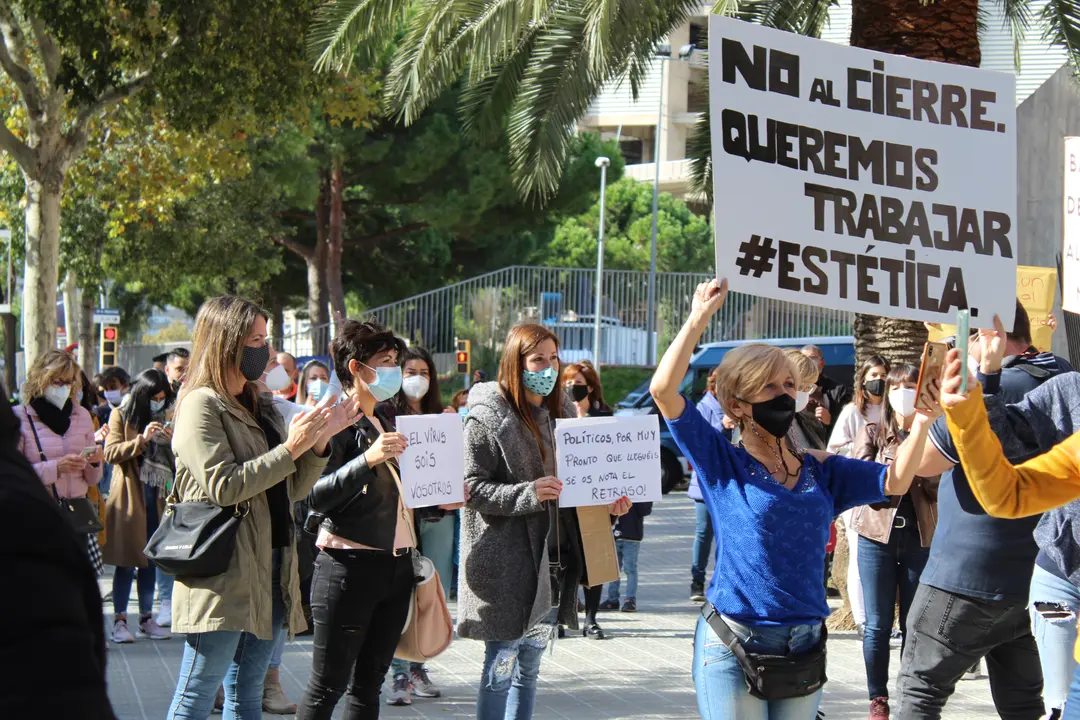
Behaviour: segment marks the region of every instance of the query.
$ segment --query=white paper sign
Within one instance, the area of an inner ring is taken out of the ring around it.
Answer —
[[[464,502],[464,461],[463,428],[459,415],[440,414],[436,415],[400,416],[397,420],[397,430],[406,437],[407,447],[399,460],[405,505],[410,508],[426,507]]]
[[[625,496],[635,502],[661,500],[662,496],[658,415],[557,420],[556,431],[557,472],[564,485],[559,500],[560,507],[607,505]]]
[[[1080,137],[1066,137],[1065,142],[1064,175],[1064,245],[1062,255],[1062,306],[1065,311],[1080,313]]]
[[[1010,328],[1014,317],[1018,233],[1017,228],[1015,79],[1013,75],[874,52],[795,35],[716,15],[710,15],[709,70],[717,273],[736,291],[818,306],[913,320],[953,323],[957,309],[970,308],[972,327],[991,327],[994,313]]]

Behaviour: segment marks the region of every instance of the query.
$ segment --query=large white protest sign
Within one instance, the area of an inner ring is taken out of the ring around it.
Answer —
[[[658,415],[631,417],[589,418],[559,420],[556,427],[557,474],[563,485],[559,501],[560,507],[594,506],[610,504],[625,496],[635,502],[660,500],[662,496]]]
[[[1064,200],[1063,217],[1064,244],[1062,256],[1062,306],[1065,311],[1080,313],[1080,137],[1066,137],[1065,142],[1064,175]]]
[[[717,269],[735,291],[825,307],[914,320],[953,323],[957,309],[970,308],[972,326],[989,327],[997,313],[1010,329],[1014,317],[1017,235],[1015,76],[857,49],[714,15],[710,16],[709,72]]]
[[[399,459],[400,472],[406,506],[410,508],[426,507],[464,502],[464,457],[463,428],[460,417],[456,414],[440,414],[436,415],[400,416],[397,421],[397,430],[407,438],[407,447]]]

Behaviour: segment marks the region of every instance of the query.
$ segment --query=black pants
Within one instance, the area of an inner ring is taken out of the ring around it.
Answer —
[[[586,625],[596,623],[596,618],[601,602],[601,598],[604,585],[598,585],[594,587],[587,587],[583,589],[585,612],[585,619]]]
[[[1031,631],[1029,614],[1025,602],[990,602],[922,585],[917,591],[908,616],[907,643],[902,660],[899,681],[900,703],[896,716],[905,720],[937,719],[960,678],[981,658],[986,658],[993,699],[1002,720],[1037,720],[1043,716],[1042,679],[1038,651]]]
[[[317,558],[312,583],[311,603],[315,624],[312,673],[297,713],[298,720],[329,720],[341,696],[347,692],[344,720],[366,720],[378,718],[380,688],[391,662],[408,615],[408,607],[414,580],[412,561],[409,556],[394,557],[388,553],[366,551],[322,550]]]

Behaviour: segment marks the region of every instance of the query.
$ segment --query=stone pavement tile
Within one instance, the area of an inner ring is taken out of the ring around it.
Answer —
[[[544,656],[538,690],[536,720],[585,720],[615,718],[634,720],[699,718],[691,675],[693,632],[699,608],[689,602],[689,568],[694,522],[693,506],[683,493],[674,493],[655,505],[653,515],[646,520],[646,536],[640,552],[638,613],[603,612],[599,620],[609,639],[592,641],[578,635],[556,642],[553,650]],[[127,646],[109,645],[109,693],[121,720],[164,719],[174,688],[183,649],[183,637],[161,642],[142,640]],[[483,658],[483,643],[460,640],[428,666],[432,679],[443,689],[443,699],[414,699],[410,707],[381,709],[383,718],[475,718],[475,700]],[[861,645],[853,633],[836,633],[829,639],[829,677],[822,706],[827,718],[865,718],[868,710]],[[996,717],[986,680],[961,682],[944,713],[949,720],[969,720]],[[281,678],[288,697],[298,702],[310,673],[311,638],[305,636],[286,645]],[[900,654],[894,650],[890,669],[895,680]]]

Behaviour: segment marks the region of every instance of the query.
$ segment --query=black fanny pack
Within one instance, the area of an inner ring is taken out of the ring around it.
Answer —
[[[818,691],[827,682],[826,669],[826,645],[827,633],[823,623],[820,642],[816,648],[805,653],[793,656],[756,654],[746,652],[741,642],[711,603],[705,602],[701,611],[706,621],[723,643],[732,651],[742,668],[750,695],[765,700],[780,700],[806,696]]]

